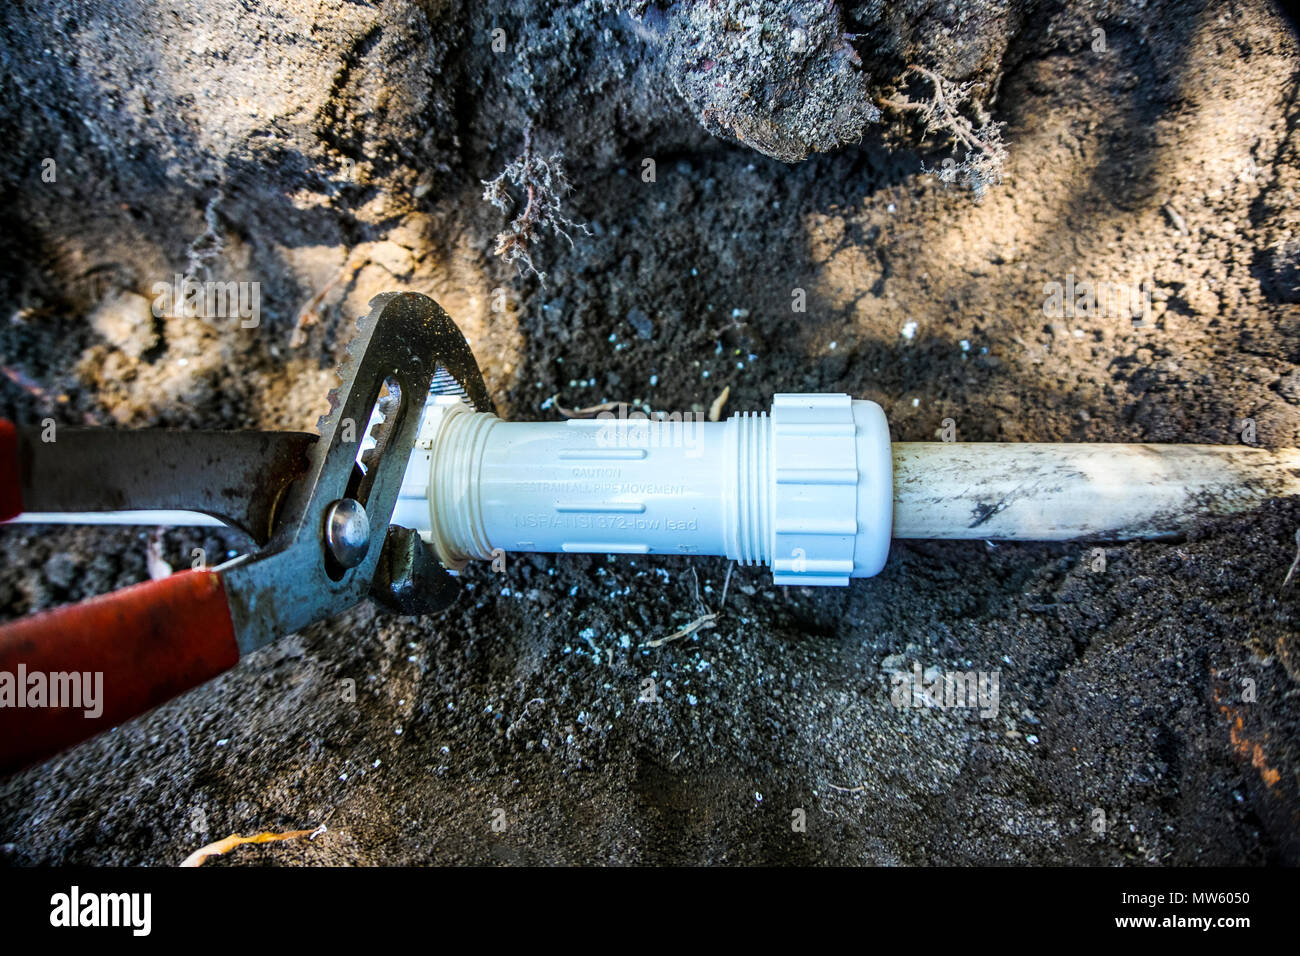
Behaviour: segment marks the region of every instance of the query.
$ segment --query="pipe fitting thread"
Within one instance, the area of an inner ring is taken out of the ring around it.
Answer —
[[[772,530],[771,493],[771,422],[765,412],[734,414],[726,423],[724,489],[727,502],[725,532],[726,556],[742,565],[768,565],[771,553]]]
[[[492,557],[492,549],[484,526],[480,477],[484,449],[489,433],[500,421],[495,414],[474,412],[462,403],[443,407],[444,420],[434,432],[428,493],[432,540],[439,557],[446,567],[459,570],[471,559],[488,559]]]

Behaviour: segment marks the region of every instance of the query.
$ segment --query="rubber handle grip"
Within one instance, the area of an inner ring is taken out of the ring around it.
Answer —
[[[43,612],[0,627],[0,775],[49,757],[70,746],[147,711],[233,667],[240,655],[222,578],[211,570],[187,570],[160,580],[146,582],[76,604]]]
[[[6,521],[22,513],[21,470],[17,429],[11,421],[0,419],[0,521]]]

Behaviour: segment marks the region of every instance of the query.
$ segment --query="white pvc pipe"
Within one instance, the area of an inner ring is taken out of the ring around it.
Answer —
[[[898,443],[893,446],[895,538],[987,539],[992,540],[1150,539],[1180,534],[1202,516],[1228,514],[1251,509],[1269,498],[1300,494],[1300,449],[1271,450],[1236,446],[1078,443]]]
[[[1245,511],[1270,498],[1300,494],[1300,451],[1202,445],[891,443],[880,406],[841,395],[777,395],[770,414],[739,414],[716,424],[690,415],[657,420],[636,416],[535,423],[507,423],[450,399],[431,399],[391,522],[422,532],[450,568],[503,551],[723,555],[744,564],[768,564],[779,584],[833,585],[877,573],[885,562],[891,537],[1008,540],[1124,540],[1179,535],[1201,516]],[[103,514],[21,515],[18,522],[217,526],[216,519],[190,512],[124,512]]]

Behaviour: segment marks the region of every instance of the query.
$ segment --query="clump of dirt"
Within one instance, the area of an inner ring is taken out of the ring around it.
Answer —
[[[409,288],[434,295],[467,332],[503,415],[534,419],[610,400],[702,412],[729,386],[728,410],[765,408],[773,391],[845,391],[883,404],[896,440],[931,440],[948,417],[962,440],[1300,443],[1300,313],[1294,286],[1297,42],[1285,19],[1265,3],[1044,4],[1032,19],[1008,5],[814,5],[850,35],[821,91],[853,91],[826,127],[818,104],[759,99],[711,137],[696,112],[715,93],[674,84],[675,18],[605,3],[469,6],[409,2],[264,4],[253,32],[242,4],[115,4],[55,2],[39,16],[13,4],[0,11],[5,164],[0,170],[0,297],[11,320],[0,327],[0,411],[18,420],[306,428],[316,419],[351,322],[374,292]],[[1100,571],[1086,546],[897,542],[884,573],[843,590],[775,589],[765,569],[736,569],[722,604],[723,559],[533,556],[468,571],[461,601],[442,616],[405,621],[365,607],[275,644],[208,686],[0,786],[0,850],[9,862],[173,863],[227,834],[328,827],[318,839],[245,848],[205,864],[483,862],[1271,863],[1300,861],[1296,586],[1282,583],[1295,556],[1300,503],[1277,500],[1250,514],[1204,522],[1183,541],[1107,546]],[[148,530],[13,528],[0,530],[0,608],[8,618],[145,579]],[[971,90],[1009,144],[1003,183],[979,201],[928,173],[952,147],[867,116],[916,61]],[[534,249],[545,286],[491,255],[506,218],[481,200],[483,187],[518,154],[527,128],[540,154],[565,153],[572,215],[592,231]],[[192,267],[200,278],[260,282],[259,323],[164,315],[140,328],[138,300]],[[998,671],[998,712],[894,706],[893,673]],[[1150,288],[1151,310],[1046,315],[1047,287],[1070,281]],[[241,547],[233,537],[179,528],[162,537],[172,565]],[[838,147],[791,166],[729,139],[744,122],[771,124],[773,153]],[[716,627],[655,647],[645,646],[714,611]]]
[[[870,100],[870,77],[860,68],[862,61],[846,36],[840,8],[822,3],[740,2],[736,4],[683,4],[669,21],[669,66],[678,90],[697,112],[703,126],[716,134],[728,134],[772,157],[788,161],[803,160],[812,151],[823,152],[859,139],[867,125],[879,121],[880,111]]]

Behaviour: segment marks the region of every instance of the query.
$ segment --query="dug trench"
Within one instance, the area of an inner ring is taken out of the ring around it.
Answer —
[[[164,17],[144,46],[165,51],[132,100],[100,114],[93,71],[59,74],[16,58],[17,37],[121,69],[125,42],[108,14],[91,26],[7,10],[4,211],[0,408],[8,417],[137,426],[310,427],[351,323],[374,292],[407,287],[434,295],[466,331],[502,414],[532,420],[613,399],[702,412],[729,386],[727,412],[763,409],[775,391],[844,391],[882,404],[896,441],[932,441],[949,418],[962,441],[1242,442],[1247,421],[1262,446],[1300,445],[1300,293],[1290,236],[1295,216],[1297,43],[1286,21],[1265,4],[1109,6],[1103,19],[1052,3],[1007,43],[993,107],[1009,149],[1004,181],[979,200],[925,172],[943,153],[888,126],[871,126],[860,141],[789,164],[705,132],[638,59],[600,52],[600,27],[634,37],[625,13],[586,3],[538,20],[536,46],[591,98],[586,112],[534,103],[490,57],[492,14],[409,3],[338,9],[316,38],[328,70],[317,102],[288,57],[231,80],[231,56],[254,57],[221,15],[202,22],[208,59],[188,67],[216,92],[204,121],[176,63],[197,41]],[[270,646],[207,686],[0,785],[0,861],[171,864],[228,834],[327,828],[317,838],[243,847],[205,865],[458,863],[924,863],[1261,864],[1300,860],[1300,585],[1283,583],[1296,556],[1300,501],[1278,500],[1245,514],[1204,521],[1179,541],[1097,545],[898,541],[882,574],[844,589],[774,588],[766,568],[733,568],[722,559],[511,555],[504,573],[474,565],[457,604],[441,616],[405,620],[363,607]],[[9,619],[145,579],[149,529],[0,529],[0,610]],[[516,152],[527,122],[567,158],[574,245],[553,237],[537,253],[545,285],[492,257],[504,216],[480,199],[483,187]],[[120,314],[194,256],[261,285],[261,325],[240,331],[170,317],[141,326]],[[999,673],[997,713],[895,704],[891,674],[921,668]],[[310,185],[311,154],[287,133],[274,150],[222,112],[248,109],[241,81],[258,90],[268,129],[312,110],[330,148],[362,165],[357,178]],[[1152,280],[1153,322],[1139,329],[1123,315],[1045,316],[1044,284]],[[235,537],[177,528],[162,534],[160,554],[176,567],[241,546]],[[257,41],[268,56],[294,45],[293,22],[267,15]],[[47,153],[69,169],[48,191],[35,184]],[[714,626],[647,648],[712,611]],[[1105,51],[1089,45],[1096,21],[1106,25]],[[627,95],[609,77],[625,61]]]

